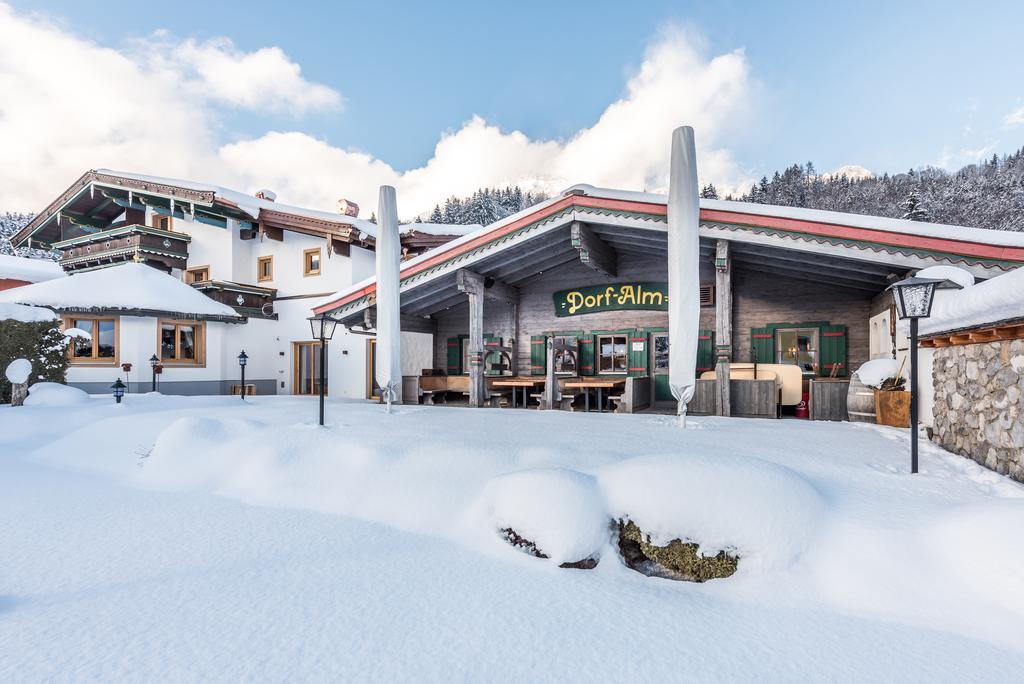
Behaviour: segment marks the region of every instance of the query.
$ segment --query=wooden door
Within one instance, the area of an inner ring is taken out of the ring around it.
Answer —
[[[320,344],[317,340],[313,342],[299,342],[293,343],[293,394],[302,395],[312,395],[319,394],[320,370]],[[326,367],[324,371],[326,384]]]
[[[651,334],[650,348],[650,361],[649,366],[653,381],[654,401],[674,401],[669,384],[669,337],[667,332],[656,332]]]

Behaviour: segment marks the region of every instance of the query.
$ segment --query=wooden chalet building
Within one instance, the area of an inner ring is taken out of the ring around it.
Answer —
[[[257,393],[317,393],[318,355],[307,320],[312,305],[335,291],[372,274],[375,225],[351,215],[359,209],[344,201],[338,214],[279,204],[271,191],[263,190],[252,195],[213,185],[102,169],[87,171],[11,239],[16,246],[56,250],[72,284],[84,274],[125,263],[144,264],[176,278],[234,312],[229,333],[195,338],[210,349],[197,350],[196,358],[227,359],[204,371],[196,364],[179,364],[164,377],[163,392],[188,394],[230,391],[238,376],[238,365],[228,362],[244,349],[250,359],[246,381]],[[148,388],[149,360],[153,354],[162,362],[165,355],[155,333],[135,341],[124,336],[139,326],[119,326],[118,347],[110,357],[134,364],[133,390]],[[69,381],[89,388],[113,381],[109,367],[101,382],[95,369],[105,363],[86,362],[72,354]],[[335,348],[361,356],[365,351],[363,339],[341,334],[334,341]],[[97,297],[94,305],[79,301],[79,309],[113,312],[107,318],[135,315],[112,308],[109,298]],[[342,383],[335,394],[362,395],[361,378],[348,389]],[[69,328],[73,323],[70,310],[65,317]]]
[[[403,262],[400,273],[404,398],[433,400],[439,394],[462,396],[472,360],[482,357],[487,383],[486,399],[509,389],[509,377],[524,379],[520,403],[532,377],[538,380],[531,393],[536,394],[553,358],[553,374],[564,379],[607,379],[621,410],[636,410],[672,400],[668,389],[666,196],[581,186]],[[733,364],[732,378],[759,380],[744,363],[775,367],[777,378],[786,378],[781,400],[783,411],[791,411],[815,382],[846,378],[862,362],[894,352],[888,285],[919,269],[936,264],[957,265],[981,281],[1024,265],[1024,240],[1019,234],[848,214],[716,200],[700,200],[701,322],[698,374],[712,373],[719,358]],[[373,336],[376,282],[372,278],[340,291],[313,310],[336,317],[352,331]],[[691,412],[763,415],[764,408],[720,405],[699,381]],[[366,379],[366,397],[373,396],[373,339],[369,339],[365,368],[345,367]],[[569,353],[548,354],[548,340]]]

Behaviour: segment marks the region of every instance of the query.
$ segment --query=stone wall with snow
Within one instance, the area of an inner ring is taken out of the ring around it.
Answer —
[[[1024,482],[1024,364],[1024,338],[990,343],[953,346],[936,349],[934,354],[933,377],[935,394],[933,440],[946,449],[970,458],[991,469]]]

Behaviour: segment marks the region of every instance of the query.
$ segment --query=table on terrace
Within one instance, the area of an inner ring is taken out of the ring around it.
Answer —
[[[603,378],[601,379],[583,379],[567,381],[563,383],[563,387],[570,389],[579,389],[583,390],[585,399],[585,411],[590,413],[590,390],[596,389],[598,409],[599,412],[604,412],[604,405],[602,399],[602,392],[606,389],[611,390],[620,387],[624,387],[626,382],[626,378]]]

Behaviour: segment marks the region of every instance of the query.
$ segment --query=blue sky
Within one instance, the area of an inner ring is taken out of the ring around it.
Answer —
[[[532,140],[566,140],[592,124],[617,100],[666,26],[680,26],[701,42],[700,51],[708,58],[741,50],[747,71],[739,124],[719,133],[715,145],[728,150],[741,177],[758,176],[797,161],[813,160],[821,171],[855,163],[877,172],[896,172],[925,164],[956,166],[992,152],[1006,153],[1024,144],[1024,125],[1007,125],[1007,117],[1024,103],[1024,41],[1019,40],[1024,5],[989,3],[967,9],[962,3],[816,3],[670,2],[504,3],[176,2],[172,5],[109,0],[101,3],[14,0],[16,13],[38,12],[75,37],[116,49],[163,28],[177,40],[228,37],[241,52],[277,45],[302,70],[302,78],[338,91],[344,107],[295,115],[228,107],[215,109],[217,142],[257,137],[268,131],[299,131],[337,147],[366,152],[400,172],[423,166],[433,156],[440,134],[458,130],[475,114],[505,132],[519,130]]]

